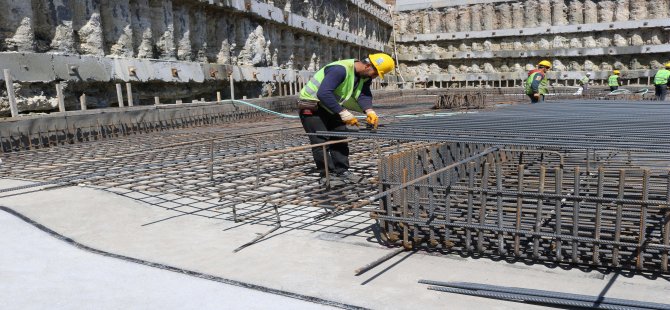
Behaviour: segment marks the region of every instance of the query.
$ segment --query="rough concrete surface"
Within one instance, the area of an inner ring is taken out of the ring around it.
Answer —
[[[232,221],[191,216],[181,216],[150,225],[142,225],[179,214],[176,212],[154,207],[107,191],[82,187],[69,187],[0,198],[0,205],[10,208],[59,233],[87,246],[112,253],[267,287],[352,305],[380,309],[470,309],[474,307],[489,309],[531,309],[537,306],[429,291],[416,282],[420,279],[451,281],[463,281],[579,293],[666,303],[670,303],[670,286],[666,277],[648,278],[643,276],[557,268],[519,263],[496,262],[485,258],[476,259],[457,256],[433,256],[422,252],[401,254],[361,276],[354,276],[354,270],[386,254],[389,250],[378,245],[369,228],[347,235],[337,234],[342,228],[326,226],[322,229],[308,230],[282,228],[263,241],[234,254],[232,250],[268,230],[270,226],[233,223]],[[341,223],[345,224],[369,226],[372,222],[363,214]],[[6,188],[24,183],[5,179],[0,183],[0,187]]]

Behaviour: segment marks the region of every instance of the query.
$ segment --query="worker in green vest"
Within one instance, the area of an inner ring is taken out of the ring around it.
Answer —
[[[365,60],[348,59],[333,62],[318,70],[300,92],[298,105],[300,118],[304,129],[307,133],[315,133],[319,131],[347,131],[347,126],[358,126],[358,120],[350,111],[365,113],[367,123],[377,128],[378,123],[378,116],[372,108],[372,96],[370,88],[373,78],[382,77],[395,69],[395,64],[391,56],[383,53],[369,54]],[[349,171],[349,149],[346,142],[327,145],[325,159],[322,147],[312,147],[312,153],[316,168],[320,175],[320,184],[335,187],[359,182],[363,180]],[[317,135],[309,135],[310,144],[319,144],[332,140],[343,139],[333,137]],[[329,171],[329,180],[325,179],[325,168]]]
[[[532,104],[537,103],[540,101],[544,101],[544,97],[548,92],[548,80],[546,77],[546,72],[551,69],[552,65],[548,60],[543,60],[538,63],[538,69],[528,76],[525,87],[525,92],[530,98]]]
[[[581,87],[581,95],[585,97],[586,93],[590,79],[591,73],[587,71],[586,75],[579,80],[578,83]]]
[[[670,84],[670,62],[666,62],[663,70],[662,69],[658,70],[654,77],[655,93],[657,100],[664,101],[666,97],[668,89],[668,85]]]
[[[613,74],[608,78],[608,84],[610,88],[611,91],[617,90],[620,85],[623,85],[621,84],[620,75],[620,71],[618,70],[613,70]]]

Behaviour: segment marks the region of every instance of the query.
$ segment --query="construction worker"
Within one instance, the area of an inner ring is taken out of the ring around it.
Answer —
[[[668,89],[668,85],[670,84],[670,62],[666,62],[664,66],[666,68],[658,70],[654,77],[655,93],[656,99],[661,101],[665,101]]]
[[[300,117],[304,130],[308,133],[314,133],[318,131],[347,131],[347,126],[358,126],[358,119],[349,111],[356,111],[366,114],[366,122],[376,128],[378,124],[378,116],[372,108],[372,96],[370,88],[372,78],[381,77],[395,69],[395,64],[391,56],[383,53],[369,54],[365,60],[348,59],[332,62],[319,70],[301,90],[298,105]],[[328,145],[327,163],[330,174],[330,186],[340,186],[361,181],[362,177],[357,177],[349,171],[349,149],[347,143],[337,143]],[[325,185],[325,168],[323,147],[313,147],[312,152],[314,161],[321,177],[320,183]],[[325,136],[309,135],[310,144],[317,144],[332,140],[343,139]]]
[[[540,101],[544,101],[544,97],[548,92],[548,80],[546,77],[546,72],[551,69],[552,65],[548,60],[543,60],[538,63],[538,69],[532,72],[528,77],[526,81],[525,89],[525,93],[530,97],[532,104],[537,103]]]
[[[581,94],[583,97],[586,93],[590,79],[591,73],[587,71],[586,75],[579,80],[578,83],[581,87]]]
[[[620,85],[621,87],[620,72],[619,70],[613,70],[613,74],[608,78],[608,84],[610,88],[611,91],[617,90]]]

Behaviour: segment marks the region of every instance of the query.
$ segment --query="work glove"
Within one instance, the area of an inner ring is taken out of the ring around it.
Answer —
[[[342,110],[339,114],[341,119],[346,125],[351,126],[359,126],[358,121],[354,115],[352,113],[345,109],[346,110]]]
[[[371,109],[366,110],[366,120],[367,124],[371,125],[376,130],[378,126],[378,117],[376,113]]]

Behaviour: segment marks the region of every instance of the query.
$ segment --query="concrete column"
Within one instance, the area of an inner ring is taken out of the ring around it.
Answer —
[[[502,3],[496,6],[496,11],[494,16],[497,23],[495,29],[512,29],[512,13],[510,5],[506,3]]]
[[[498,23],[498,18],[496,18],[495,9],[493,4],[484,4],[482,8],[482,29],[485,30],[491,30],[496,29],[497,21]]]
[[[471,31],[481,31],[482,27],[481,12],[481,6],[479,5],[473,5],[469,7],[471,22]]]
[[[529,2],[525,2],[524,21],[524,26],[528,28],[538,27],[538,14],[539,12],[537,3],[533,1],[527,1]]]
[[[0,5],[3,9],[0,9],[0,40],[4,41],[4,44],[0,44],[5,49],[9,51],[29,52],[34,51],[35,43],[35,39],[33,19],[33,9],[30,1],[22,0],[0,0]]]
[[[572,25],[581,24],[584,22],[584,18],[583,3],[580,1],[570,1],[568,8],[568,23]]]
[[[189,7],[184,3],[174,6],[175,16],[175,38],[177,42],[177,59],[182,60],[192,60],[193,58],[192,48],[191,41],[191,24],[189,11]]]
[[[552,6],[550,0],[538,0],[537,10],[538,24],[538,25],[543,27],[547,27],[552,25],[552,9],[551,11]]]
[[[470,11],[467,6],[461,6],[460,8],[459,6],[458,17],[458,31],[463,32],[470,31],[471,29],[471,22]]]
[[[129,4],[129,0],[101,0],[101,13],[103,29],[105,38],[105,42],[109,49],[110,55],[125,57],[134,57],[133,44],[133,37],[131,21],[131,17]]]
[[[155,96],[154,99],[154,103],[155,105],[159,105],[161,104],[160,99],[158,96]]]
[[[154,58],[153,45],[154,38],[153,37],[151,15],[152,17],[152,9],[148,0],[134,0],[130,5],[132,16],[135,17],[131,20],[133,37],[134,41],[134,46],[137,51],[137,58]]]
[[[598,22],[598,13],[597,4],[591,0],[585,0],[584,3],[584,9],[583,7],[584,15],[584,23],[589,24]]]
[[[81,0],[75,2],[74,9],[73,28],[77,33],[79,37],[78,42],[75,42],[75,48],[80,54],[91,55],[96,55],[100,56],[104,55],[104,40],[99,0]]]
[[[17,117],[18,115],[18,107],[15,98],[15,94],[13,84],[13,80],[11,76],[11,73],[9,69],[4,69],[3,72],[7,91],[8,99],[10,107],[11,115],[13,117]]]
[[[191,41],[192,49],[194,53],[193,58],[197,61],[204,62],[208,62],[207,55],[207,17],[203,8],[199,7],[192,7],[189,12],[190,16]]]
[[[50,45],[52,49],[63,52],[70,53],[75,53],[75,42],[73,25],[74,17],[73,13],[74,7],[76,1],[60,0],[50,0],[54,7],[54,15],[55,19],[54,22],[56,26],[54,35]]]
[[[161,59],[176,59],[176,53],[174,29],[174,16],[172,4],[172,0],[150,0],[151,16],[151,28],[152,34],[155,40],[155,45],[157,52],[157,57]]]
[[[458,30],[458,26],[457,22],[458,18],[458,10],[455,8],[447,8],[444,14],[443,15],[443,23],[445,30],[445,32],[449,33],[450,32],[457,32]]]
[[[554,25],[563,25],[567,24],[567,7],[564,1],[565,0],[553,0],[552,7],[552,20],[551,24]]]
[[[630,4],[629,0],[617,0],[615,4],[614,19],[616,21],[628,21],[630,17],[630,12],[629,8]]]
[[[512,3],[512,28],[520,29],[525,27],[525,24],[524,19],[525,21],[524,11],[523,7],[521,3]]]

